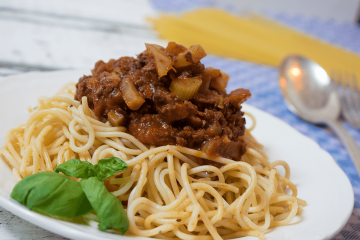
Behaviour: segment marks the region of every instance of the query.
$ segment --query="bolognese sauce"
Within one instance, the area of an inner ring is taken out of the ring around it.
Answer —
[[[153,44],[146,44],[146,50],[135,57],[122,57],[117,60],[113,59],[106,63],[100,60],[96,63],[91,75],[81,77],[77,85],[75,99],[80,101],[83,96],[87,97],[89,105],[99,119],[104,122],[109,121],[112,126],[125,126],[130,134],[143,143],[156,146],[169,145],[179,145],[195,149],[200,149],[210,156],[220,156],[239,161],[246,150],[246,145],[243,137],[245,130],[245,121],[240,105],[251,96],[248,89],[237,89],[228,94],[224,91],[230,76],[220,70],[205,66],[199,61],[207,55],[200,45],[195,45],[188,48],[170,41],[166,48]]]

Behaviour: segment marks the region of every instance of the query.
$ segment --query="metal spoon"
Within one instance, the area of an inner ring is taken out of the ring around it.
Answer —
[[[314,123],[321,123],[326,124],[331,127],[340,138],[346,147],[357,170],[358,174],[360,174],[360,149],[353,138],[346,131],[338,119],[341,112],[341,104],[340,99],[335,89],[334,89],[330,78],[324,69],[317,63],[301,56],[294,56],[296,55],[285,58],[280,67],[280,73],[279,82],[285,102],[290,110],[305,120]]]

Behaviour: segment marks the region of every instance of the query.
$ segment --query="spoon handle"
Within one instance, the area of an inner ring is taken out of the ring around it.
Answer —
[[[360,149],[356,142],[351,136],[345,129],[339,121],[335,120],[336,121],[332,121],[328,122],[328,124],[336,133],[340,138],[347,149],[359,175],[360,175]]]

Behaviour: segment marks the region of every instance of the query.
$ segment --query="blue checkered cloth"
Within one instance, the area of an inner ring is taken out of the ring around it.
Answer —
[[[286,122],[303,134],[313,139],[324,149],[329,152],[350,179],[355,195],[355,203],[353,212],[349,221],[342,231],[335,236],[332,240],[360,240],[360,179],[345,147],[329,128],[316,126],[304,121],[289,111],[283,100],[278,83],[278,70],[274,68],[242,61],[217,57],[213,56],[209,56],[202,61],[206,65],[221,69],[229,74],[231,78],[227,90],[231,91],[240,87],[249,89],[253,95],[247,102],[247,104],[254,106],[279,118]],[[267,16],[308,34],[329,42],[343,47],[359,54],[360,54],[360,28],[351,23],[340,23],[330,20],[326,21],[315,18],[307,18],[300,16],[291,16],[279,13],[265,13]],[[212,1],[200,0],[164,1],[166,0],[150,0],[154,8],[164,12],[177,12],[203,6],[218,7],[232,11],[232,7],[225,5],[221,5]],[[360,131],[344,121],[344,126],[360,146]]]

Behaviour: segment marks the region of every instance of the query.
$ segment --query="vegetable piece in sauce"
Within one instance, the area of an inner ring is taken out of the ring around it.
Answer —
[[[158,74],[160,78],[161,77],[167,75],[168,71],[173,68],[174,63],[170,57],[166,55],[164,51],[162,51],[162,47],[154,44],[145,44],[147,49],[154,57]]]
[[[112,110],[106,115],[108,116],[108,120],[112,126],[116,127],[119,126],[125,126],[126,122],[126,119],[124,115],[113,110]]]
[[[197,63],[203,58],[207,55],[203,48],[198,44],[192,46],[186,51],[184,53],[180,53],[177,57],[177,59],[175,63],[175,67],[180,68],[180,67],[184,67],[196,64]]]
[[[222,133],[222,129],[220,125],[216,123],[215,123],[211,125],[210,125],[208,129],[205,131],[207,131],[209,135],[216,136],[221,134]]]
[[[247,99],[251,97],[251,94],[249,90],[240,88],[233,91],[229,94],[229,100],[232,105],[238,108],[241,108],[241,104],[247,100]]]
[[[167,51],[174,53],[175,57],[176,56],[181,53],[185,52],[187,49],[187,48],[179,44],[177,44],[174,42],[169,42],[167,47],[166,48]]]
[[[170,91],[176,95],[180,100],[188,100],[192,98],[198,91],[202,83],[202,79],[192,78],[177,78],[179,79],[174,79],[171,83],[170,87]]]
[[[213,67],[208,67],[206,68],[205,68],[204,72],[209,75],[213,78],[218,78],[220,76],[221,72],[221,70],[212,68]]]
[[[139,94],[134,84],[131,80],[130,78],[125,78],[121,81],[120,86],[121,92],[123,96],[123,98],[127,106],[132,110],[138,110],[142,105],[145,101]]]
[[[217,107],[221,109],[225,108],[224,107],[224,98],[222,97],[220,97],[216,104]]]
[[[190,51],[193,59],[194,60],[194,64],[195,63],[201,62],[199,61],[206,56],[207,56],[207,55],[204,49],[198,44],[196,45],[194,45],[189,48],[188,51]]]
[[[211,82],[211,87],[221,91],[225,91],[227,84],[229,80],[229,75],[224,72],[220,70],[220,75]],[[216,70],[218,69],[213,69]]]
[[[211,81],[212,79],[210,75],[204,74],[202,78],[202,84],[199,89],[199,92],[205,94],[207,94],[209,90],[209,85],[210,87]]]
[[[186,51],[185,53],[180,53],[177,57],[177,59],[174,66],[177,68],[179,68],[189,66],[193,64],[191,58],[187,59],[185,56]]]
[[[208,156],[212,157],[216,157],[218,155],[217,150],[219,147],[221,143],[221,141],[219,141],[219,138],[214,138],[216,139],[211,139],[205,142],[201,147],[201,151],[202,151],[208,155]]]
[[[204,71],[203,79],[202,77],[203,82],[199,90],[200,93],[204,93],[204,94],[208,93],[210,85],[212,81],[212,79],[214,79],[218,78],[220,74],[220,70],[219,69],[215,69],[211,67],[207,67]]]

